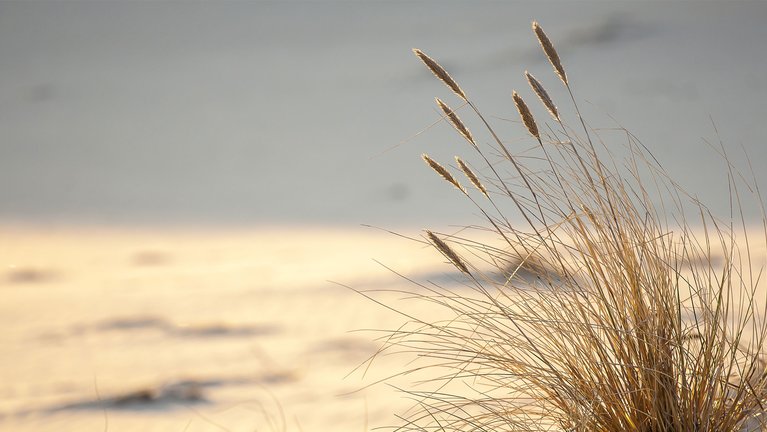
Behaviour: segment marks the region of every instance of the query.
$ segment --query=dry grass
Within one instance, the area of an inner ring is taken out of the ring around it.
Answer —
[[[488,194],[486,189],[477,176],[470,168],[460,157],[456,156],[455,158],[456,162],[461,170],[464,174],[477,189],[483,194],[487,196]]]
[[[525,74],[528,82],[531,87],[538,97],[542,104],[546,107],[550,114],[554,119],[558,121],[560,120],[559,116],[558,111],[555,105],[545,89],[535,77],[526,71]]]
[[[566,85],[569,85],[566,73],[557,52],[552,43],[537,21],[532,21],[532,28],[544,52],[548,58],[560,80]]]
[[[435,98],[438,105],[443,112],[457,131],[472,145],[477,146],[470,132],[457,115],[452,109],[439,98]]]
[[[437,78],[444,82],[457,95],[464,100],[466,100],[466,96],[463,91],[447,72],[435,61],[418,49],[413,49],[414,54],[421,59]]]
[[[728,432],[760,429],[767,395],[767,376],[762,358],[767,330],[763,304],[756,304],[755,295],[761,269],[753,266],[746,222],[737,215],[723,222],[678,188],[638,141],[626,132],[626,159],[615,160],[581,116],[557,52],[538,24],[533,22],[534,33],[572,100],[579,131],[565,124],[544,87],[528,73],[527,80],[555,121],[542,128],[516,91],[513,97],[526,129],[536,138],[546,169],[515,158],[468,96],[438,63],[416,49],[415,54],[472,109],[492,145],[482,145],[444,103],[438,102],[451,124],[472,144],[469,149],[478,159],[474,172],[459,157],[458,166],[483,195],[476,201],[444,167],[426,158],[428,164],[475,203],[488,220],[483,232],[493,232],[498,244],[426,232],[429,241],[462,273],[469,290],[424,285],[415,298],[439,305],[450,314],[449,320],[434,322],[411,317],[412,322],[391,334],[381,352],[398,351],[416,357],[408,373],[420,374],[427,379],[408,391],[420,408],[406,416],[401,431],[705,431]],[[734,215],[739,214],[740,190],[732,183]],[[537,270],[532,278],[519,277],[525,266]]]
[[[428,156],[427,154],[423,154],[422,159],[437,173],[444,179],[450,183],[454,186],[459,190],[465,194],[466,191],[457,180],[453,176],[448,170]]]

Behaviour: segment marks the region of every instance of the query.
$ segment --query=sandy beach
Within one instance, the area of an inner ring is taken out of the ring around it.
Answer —
[[[217,430],[216,424],[232,432],[267,428],[262,409],[277,419],[283,409],[291,430],[320,430],[332,423],[337,430],[363,430],[365,424],[387,424],[396,408],[408,406],[392,389],[382,385],[366,391],[363,387],[398,369],[380,358],[366,378],[353,371],[379,348],[377,330],[397,328],[403,319],[337,282],[362,290],[403,289],[403,281],[371,259],[375,258],[405,274],[420,275],[451,270],[434,251],[395,236],[363,228],[348,232],[327,229],[201,230],[40,229],[3,227],[0,257],[3,261],[0,348],[0,424],[3,430]],[[393,303],[404,294],[380,293],[379,298]]]
[[[722,147],[745,176],[759,184],[767,183],[764,110],[766,58],[748,49],[767,41],[767,9],[763,3],[533,2],[329,2],[70,2],[0,2],[0,353],[0,431],[321,431],[362,432],[400,423],[397,417],[414,404],[395,387],[414,385],[410,376],[392,377],[408,368],[408,356],[375,356],[387,331],[398,329],[411,313],[432,321],[444,312],[406,300],[420,289],[405,278],[462,291],[462,277],[443,257],[421,239],[425,228],[454,233],[485,219],[422,163],[421,152],[449,162],[468,148],[432,107],[434,95],[451,96],[411,54],[416,46],[434,55],[473,93],[515,154],[525,159],[531,148],[510,98],[511,89],[524,87],[523,72],[528,68],[549,83],[557,83],[530,32],[530,20],[539,19],[556,39],[596,137],[625,146],[626,134],[615,121],[637,135],[679,184],[726,219],[731,205]],[[753,196],[745,204],[748,229],[760,238]],[[750,244],[755,268],[766,265],[764,241]],[[767,302],[767,292],[760,286],[755,299]],[[551,95],[567,101],[564,89]]]
[[[443,312],[405,300],[420,289],[390,270],[420,281],[461,290],[462,277],[436,251],[419,243],[370,228],[347,230],[278,228],[258,230],[51,228],[3,226],[0,259],[5,265],[0,274],[0,383],[0,427],[10,431],[96,430],[145,431],[183,431],[322,430],[332,423],[335,430],[361,431],[397,423],[394,414],[406,412],[413,402],[389,385],[413,388],[412,378],[401,376],[376,386],[376,382],[407,369],[409,356],[379,356],[369,368],[366,361],[382,346],[383,330],[397,329],[409,319],[354,291],[367,291],[377,301],[428,320],[438,318]],[[763,244],[752,244],[754,263],[762,266],[767,255]],[[759,290],[757,298],[765,300],[765,293]]]

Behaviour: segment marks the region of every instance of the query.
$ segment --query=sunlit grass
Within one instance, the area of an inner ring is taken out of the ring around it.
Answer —
[[[456,109],[437,99],[445,118],[469,144],[470,158],[461,156],[453,169],[425,155],[426,163],[474,204],[487,221],[484,227],[468,227],[457,234],[426,232],[425,239],[461,273],[465,287],[453,288],[424,283],[415,292],[412,299],[441,306],[450,318],[438,321],[408,314],[410,322],[390,334],[378,355],[396,351],[414,357],[404,374],[422,379],[405,391],[417,401],[417,409],[407,414],[398,430],[441,431],[563,430],[570,431],[733,431],[760,430],[767,393],[767,379],[763,357],[767,323],[757,291],[763,263],[755,263],[750,251],[766,242],[764,232],[755,237],[742,216],[746,189],[749,201],[758,202],[758,189],[744,188],[725,156],[723,169],[729,170],[732,215],[721,220],[680,188],[646,148],[627,130],[621,140],[604,141],[581,115],[569,80],[553,44],[536,22],[533,31],[569,96],[575,128],[564,121],[562,113],[539,80],[526,73],[527,82],[552,118],[548,123],[535,118],[521,91],[512,95],[524,129],[537,147],[537,156],[521,158],[499,135],[468,94],[437,62],[418,49],[414,53],[461,99]],[[479,124],[482,135],[472,133],[456,112],[463,109]],[[617,145],[627,156],[615,157]],[[474,188],[463,186],[463,175]]]

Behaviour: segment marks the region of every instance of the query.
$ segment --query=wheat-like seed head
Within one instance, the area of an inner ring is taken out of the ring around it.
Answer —
[[[462,99],[468,102],[467,98],[463,91],[447,72],[435,61],[418,49],[413,49],[413,51],[432,72],[434,75],[442,81]]]
[[[522,98],[518,94],[515,90],[512,95],[514,102],[522,120],[528,130],[530,134],[539,139],[540,137],[537,125],[528,107]]]
[[[435,171],[442,177],[446,180],[453,185],[463,193],[466,194],[467,192],[461,185],[452,175],[449,171],[437,162],[430,158],[427,154],[423,154],[422,157],[425,162]]]
[[[451,261],[454,266],[464,273],[470,274],[468,267],[467,267],[456,253],[442,240],[432,232],[426,229],[426,234],[429,239],[440,252]]]
[[[568,85],[567,77],[557,52],[553,45],[537,21],[533,21],[532,28],[536,35],[545,54],[554,68],[556,73],[565,85]]]
[[[555,105],[545,89],[537,79],[532,75],[525,70],[525,74],[529,84],[540,100],[555,120],[560,120],[558,111]]]
[[[463,160],[459,157],[455,155],[455,159],[459,167],[475,187],[487,197],[488,193],[486,189],[479,179]]]
[[[470,132],[460,119],[451,108],[444,103],[440,98],[434,98],[443,112],[448,118],[456,130],[471,144],[476,147],[476,144]]]

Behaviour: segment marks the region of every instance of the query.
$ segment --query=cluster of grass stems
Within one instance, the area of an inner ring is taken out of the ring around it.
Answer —
[[[731,181],[732,215],[724,221],[713,216],[706,207],[680,189],[634,136],[625,132],[625,157],[619,158],[582,117],[557,50],[535,21],[532,30],[568,94],[577,127],[570,127],[540,81],[527,72],[526,81],[551,118],[542,123],[517,91],[511,96],[525,130],[532,138],[538,157],[521,159],[499,136],[468,95],[437,62],[418,49],[413,52],[458,98],[455,110],[437,98],[443,117],[466,140],[474,165],[457,156],[454,165],[443,165],[424,154],[425,163],[469,200],[487,220],[479,235],[426,232],[424,241],[432,244],[460,273],[464,286],[451,288],[421,283],[416,298],[442,307],[450,317],[436,322],[410,315],[410,322],[388,336],[380,354],[392,351],[413,354],[417,361],[407,371],[427,374],[426,387],[406,390],[418,405],[404,417],[400,431],[734,431],[761,430],[767,397],[767,375],[762,357],[767,329],[765,306],[756,299],[761,269],[754,259],[736,181]],[[483,138],[478,138],[458,116],[459,109],[480,124]],[[726,158],[731,180],[737,178]],[[496,241],[486,241],[488,231]]]

